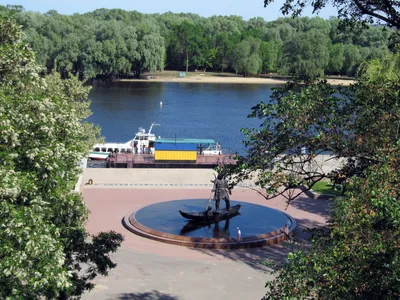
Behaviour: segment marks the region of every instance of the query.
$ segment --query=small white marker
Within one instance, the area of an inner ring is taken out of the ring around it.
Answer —
[[[237,227],[237,242],[240,243],[241,239],[241,231],[239,227]]]

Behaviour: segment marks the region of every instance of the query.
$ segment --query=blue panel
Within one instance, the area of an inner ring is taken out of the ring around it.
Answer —
[[[197,146],[194,144],[170,143],[155,143],[155,150],[177,151],[197,151]]]

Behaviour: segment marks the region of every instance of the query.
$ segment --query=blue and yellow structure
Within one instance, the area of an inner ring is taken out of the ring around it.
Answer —
[[[173,143],[155,143],[155,160],[158,161],[196,161],[197,157],[197,147],[195,144]]]
[[[165,138],[161,139],[157,139],[154,144],[155,150],[155,161],[196,161],[198,152],[202,149],[204,150],[208,147],[215,145],[215,141],[211,139],[199,139],[169,138]]]

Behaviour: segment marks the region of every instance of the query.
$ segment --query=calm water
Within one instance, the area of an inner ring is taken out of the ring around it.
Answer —
[[[225,151],[230,150],[236,152],[244,153],[245,149],[242,143],[243,135],[240,131],[241,128],[257,127],[260,120],[248,119],[247,115],[251,112],[251,107],[262,101],[267,102],[274,86],[266,85],[214,84],[192,83],[156,83],[152,82],[126,83],[119,82],[110,84],[98,83],[94,84],[90,96],[92,101],[91,108],[93,114],[88,120],[101,126],[103,135],[107,142],[125,142],[133,138],[139,127],[144,127],[147,131],[152,122],[156,122],[161,125],[153,128],[153,132],[158,136],[164,137],[193,138],[209,138],[219,141]],[[160,107],[160,101],[164,103]]]
[[[231,206],[241,203],[240,214],[230,219],[207,225],[199,225],[199,223],[191,222],[180,215],[179,210],[187,212],[195,212],[204,211],[208,203],[208,199],[188,199],[186,200],[178,200],[158,203],[147,206],[137,211],[135,217],[140,224],[155,230],[172,234],[192,237],[207,238],[236,237],[237,233],[236,227],[241,228],[242,237],[249,237],[258,235],[268,233],[283,227],[291,222],[284,214],[274,209],[254,204],[231,200]],[[221,208],[225,208],[225,202],[221,200]]]

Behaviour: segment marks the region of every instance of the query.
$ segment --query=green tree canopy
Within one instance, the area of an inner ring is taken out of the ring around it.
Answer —
[[[294,74],[300,77],[307,78],[318,76],[323,76],[326,68],[329,62],[329,54],[328,45],[329,41],[326,35],[316,30],[313,29],[306,32],[297,34],[292,39],[285,42],[284,47],[284,53],[281,67],[282,73],[287,74],[287,73]]]
[[[400,88],[399,84],[400,56],[395,54],[363,64],[357,70],[356,65],[357,56],[370,55],[362,45],[343,44],[344,68],[353,73],[358,72],[357,82],[348,88],[333,87],[325,82],[288,83],[286,87],[276,90],[269,102],[256,105],[250,116],[259,118],[262,124],[259,128],[243,130],[247,138],[248,156],[240,158],[234,174],[233,180],[244,180],[255,176],[258,184],[264,191],[263,195],[268,199],[281,195],[290,202],[324,178],[334,179],[339,171],[344,174],[348,185],[347,190],[342,196],[333,200],[331,217],[326,227],[313,230],[311,249],[288,254],[289,261],[276,271],[276,278],[266,284],[267,291],[264,299],[396,299],[400,297],[399,265],[400,207],[398,183],[400,174],[399,168]],[[334,158],[344,159],[344,165],[333,171],[324,170],[317,160],[317,156],[327,153]],[[340,53],[342,49],[334,49]]]
[[[345,59],[344,52],[344,46],[342,43],[338,43],[330,46],[329,51],[330,55],[329,56],[328,72],[337,74],[340,73],[343,67]]]
[[[289,202],[301,194],[302,190],[295,189],[301,185],[310,190],[315,183],[324,178],[335,178],[336,172],[328,173],[313,162],[315,156],[324,153],[330,153],[332,157],[349,159],[344,171],[348,177],[361,174],[364,168],[378,161],[384,149],[396,144],[399,137],[398,127],[400,123],[399,94],[397,87],[398,62],[400,58],[396,56],[388,58],[385,67],[376,67],[377,61],[366,65],[358,83],[348,88],[334,87],[323,81],[316,84],[290,83],[283,88],[276,89],[269,102],[263,102],[252,108],[250,117],[259,118],[262,123],[261,128],[243,129],[246,139],[245,144],[248,148],[247,156],[241,157],[237,166],[238,178],[245,179],[255,173],[258,174],[258,184],[265,190],[267,199],[281,195],[287,196]],[[395,78],[392,80],[375,82],[367,79],[376,77],[380,78],[384,75],[371,75],[376,69],[382,74],[384,69],[387,75],[382,78]],[[308,148],[308,154],[303,154],[302,147]]]
[[[83,158],[96,138],[98,131],[84,121],[90,115],[89,104],[87,99],[89,88],[85,87],[74,77],[67,80],[61,80],[60,75],[55,73],[43,78],[38,75],[39,69],[34,60],[34,54],[26,43],[22,41],[23,35],[19,26],[9,19],[0,19],[0,200],[0,298],[5,299],[26,299],[57,298],[64,299],[74,296],[80,296],[84,291],[94,286],[89,282],[99,274],[106,275],[109,269],[116,266],[109,258],[110,252],[116,251],[122,241],[122,235],[113,232],[101,233],[95,236],[89,236],[85,229],[88,212],[79,194],[71,192],[71,182],[75,182],[80,172],[79,162]],[[88,267],[82,270],[83,263]]]
[[[270,72],[304,74],[306,69],[307,77],[319,74],[355,75],[357,69],[364,61],[384,57],[396,39],[391,42],[387,40],[395,31],[383,26],[369,26],[367,30],[356,30],[349,28],[341,28],[338,19],[334,18],[327,20],[317,17],[309,18],[280,18],[274,21],[268,22],[261,18],[253,18],[247,21],[237,16],[216,16],[205,18],[195,14],[143,14],[136,11],[126,11],[119,9],[99,9],[85,14],[63,15],[53,11],[42,14],[11,7],[1,7],[0,14],[14,14],[18,23],[22,25],[28,42],[36,53],[36,60],[43,68],[43,72],[51,72],[54,68],[66,79],[70,74],[78,75],[80,79],[99,78],[110,80],[133,76],[140,77],[143,72],[166,69],[173,70],[193,70],[237,72],[239,54],[233,51],[241,41],[247,41],[254,45],[260,45],[257,51],[253,51],[247,62],[252,71],[247,73]],[[342,56],[341,45],[344,45],[345,51]],[[349,64],[342,62],[344,55]],[[328,64],[322,54],[328,57]]]
[[[375,20],[383,21],[386,24],[400,29],[400,11],[399,13],[400,4],[398,1],[376,0],[321,0],[310,3],[304,0],[285,0],[281,10],[284,15],[291,14],[294,16],[299,16],[308,5],[311,5],[314,13],[318,12],[328,4],[329,4],[337,8],[339,17],[347,23],[355,24],[355,22],[374,23]],[[264,0],[264,5],[266,6],[275,1],[273,0]]]
[[[154,72],[163,69],[165,50],[164,44],[164,40],[158,32],[154,24],[150,24],[142,23],[138,28],[138,45],[137,52],[138,54],[136,58],[131,57],[132,64],[132,68],[135,73],[135,77],[139,78],[141,74],[145,71],[150,71]]]
[[[237,73],[243,74],[245,76],[258,73],[262,66],[262,61],[258,54],[260,45],[259,41],[253,38],[249,38],[241,41],[233,50],[233,62],[232,60],[233,67]]]
[[[262,42],[260,46],[260,54],[262,62],[262,71],[265,72],[269,72],[276,71],[277,69],[278,64],[280,60],[281,46],[277,41],[273,40],[272,40],[268,42]]]
[[[85,14],[63,15],[53,11],[43,14],[13,8],[1,7],[0,14],[14,14],[18,23],[22,25],[26,35],[26,40],[36,52],[36,60],[43,68],[43,72],[50,72],[55,68],[65,79],[71,74],[83,79],[95,78],[112,79],[134,76],[138,77],[144,72],[166,69],[175,70],[192,70],[237,72],[238,54],[233,51],[241,41],[247,41],[254,45],[261,45],[249,58],[247,64],[252,69],[250,73],[273,72],[302,74],[306,70],[314,75],[334,73],[338,75],[354,75],[358,67],[366,60],[383,57],[387,54],[389,44],[388,38],[394,31],[385,27],[370,26],[367,30],[356,32],[347,28],[340,28],[337,18],[326,20],[318,17],[310,18],[280,18],[274,21],[268,22],[261,18],[253,18],[247,21],[237,16],[216,16],[205,18],[195,14],[143,14],[136,11],[126,11],[119,9],[99,9]],[[341,43],[346,49],[346,56],[350,64],[350,68],[345,64],[338,70],[337,64],[333,67],[336,59],[342,60],[341,51],[332,51],[341,49]],[[326,52],[330,65],[321,54]],[[311,51],[314,46],[316,51]]]
[[[263,299],[398,299],[400,295],[400,250],[400,207],[398,187],[399,177],[399,150],[397,146],[394,150],[381,157],[379,163],[368,168],[363,174],[366,178],[352,178],[346,199],[340,198],[334,200],[329,225],[321,230],[314,232],[312,248],[306,252],[301,251],[289,254],[289,262],[280,269],[275,280],[268,282],[266,286],[268,291]]]
[[[400,178],[399,159],[400,149],[398,128],[400,124],[399,96],[400,55],[390,57],[384,61],[375,61],[365,64],[360,74],[358,83],[352,87],[352,97],[345,100],[352,104],[348,107],[355,117],[343,127],[334,126],[337,139],[332,144],[337,149],[330,149],[339,156],[346,156],[357,158],[343,168],[348,176],[348,191],[341,197],[334,199],[328,226],[313,232],[311,249],[289,254],[289,261],[277,273],[276,279],[267,283],[267,292],[264,299],[303,298],[342,299],[396,299],[400,297],[400,267],[399,263],[400,251],[400,207],[398,183]],[[346,142],[345,135],[355,140]],[[332,102],[328,98],[325,104],[331,106]],[[325,134],[324,140],[329,140]]]

